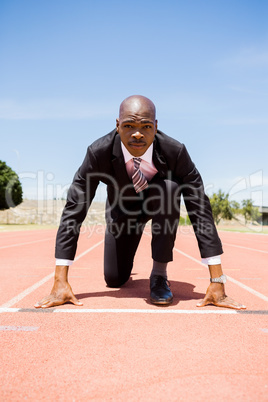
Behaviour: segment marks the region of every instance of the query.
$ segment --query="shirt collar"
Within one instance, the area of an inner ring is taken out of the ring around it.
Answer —
[[[142,156],[140,156],[141,159],[149,163],[150,165],[152,162],[153,144],[153,142]],[[125,162],[126,163],[130,160],[134,158],[134,157],[127,149],[121,141],[121,146]]]

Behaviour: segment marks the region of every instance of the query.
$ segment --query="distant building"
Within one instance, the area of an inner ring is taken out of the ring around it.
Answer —
[[[264,225],[268,225],[268,207],[264,207],[265,206],[261,207],[258,207],[261,214],[260,219],[259,217],[258,222]]]

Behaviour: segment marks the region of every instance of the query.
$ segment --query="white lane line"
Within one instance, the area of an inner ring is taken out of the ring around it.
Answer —
[[[36,331],[40,328],[38,327],[21,326],[0,326],[0,331],[22,331],[29,332]]]
[[[88,249],[84,252],[80,254],[80,255],[76,257],[74,261],[76,262],[77,261],[84,256],[94,249],[98,246],[102,244],[103,242],[104,244],[104,239],[103,239],[97,243],[93,246]]]
[[[252,251],[257,252],[268,254],[268,251],[261,250],[247,247],[233,244],[223,242],[223,245],[225,245],[238,248],[244,249]]]
[[[77,307],[79,308],[68,309],[60,308],[38,309],[16,308],[0,308],[0,313],[32,313],[43,314],[66,313],[70,313],[79,314],[84,313],[95,314],[93,313],[102,314],[123,314],[127,313],[138,314],[184,314],[205,315],[209,314],[224,315],[235,315],[239,314],[254,315],[268,315],[268,310],[244,310],[222,309],[213,310],[205,309],[203,310],[198,308],[195,310],[164,309],[161,308],[157,309],[87,309]]]
[[[268,297],[260,293],[238,281],[229,276],[227,276],[227,279],[235,284],[240,287],[261,299],[268,302]],[[208,267],[200,261],[176,248],[174,248],[174,250],[188,258],[197,263],[203,266],[204,267]]]
[[[55,237],[51,237],[51,238],[42,239],[29,242],[27,242],[15,244],[5,246],[1,246],[0,249],[4,249],[14,247],[24,246],[25,245],[32,244],[36,243],[50,240],[55,239]]]
[[[7,302],[2,305],[1,307],[10,307],[18,302],[34,291],[48,281],[54,276],[54,272],[48,275],[44,278],[25,290]]]
[[[200,260],[198,260],[195,258],[189,255],[178,249],[174,247],[173,250],[174,250],[183,255],[189,259],[199,264],[200,265],[204,266],[202,267],[207,267],[207,265],[202,263]]]
[[[242,280],[260,280],[263,278],[239,278]]]
[[[267,302],[268,302],[268,297],[257,291],[256,291],[253,289],[236,280],[235,279],[228,276],[227,275],[227,279],[231,282],[239,286],[245,290],[249,292],[259,298]]]
[[[44,278],[25,290],[7,302],[2,305],[1,307],[10,307],[18,302],[27,296],[41,286],[48,281],[54,276],[54,272],[53,272]],[[97,243],[81,254],[75,258],[75,262],[81,258],[88,253],[104,242],[104,240],[101,240],[101,241]]]
[[[219,233],[229,233],[237,235],[252,235],[256,236],[254,235],[261,236],[267,236],[267,233],[253,232],[243,232],[233,231],[223,230],[219,230]]]

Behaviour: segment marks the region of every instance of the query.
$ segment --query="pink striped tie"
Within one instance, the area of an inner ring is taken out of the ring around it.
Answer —
[[[148,183],[144,175],[141,171],[140,168],[141,158],[133,158],[134,166],[134,173],[132,177],[132,179],[135,191],[138,193],[142,191],[148,187]]]

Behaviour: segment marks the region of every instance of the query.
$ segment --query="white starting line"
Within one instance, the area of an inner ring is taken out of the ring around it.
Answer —
[[[200,309],[192,310],[166,309],[158,308],[160,309],[93,309],[75,308],[71,309],[57,308],[52,308],[47,309],[23,308],[0,308],[0,313],[39,313],[44,314],[57,313],[86,314],[84,313],[95,314],[93,313],[102,314],[130,314],[128,313],[137,314],[184,314],[205,315],[209,314],[224,315],[235,315],[239,314],[254,315],[268,315],[268,310],[235,310],[231,309],[205,310],[198,310]]]

